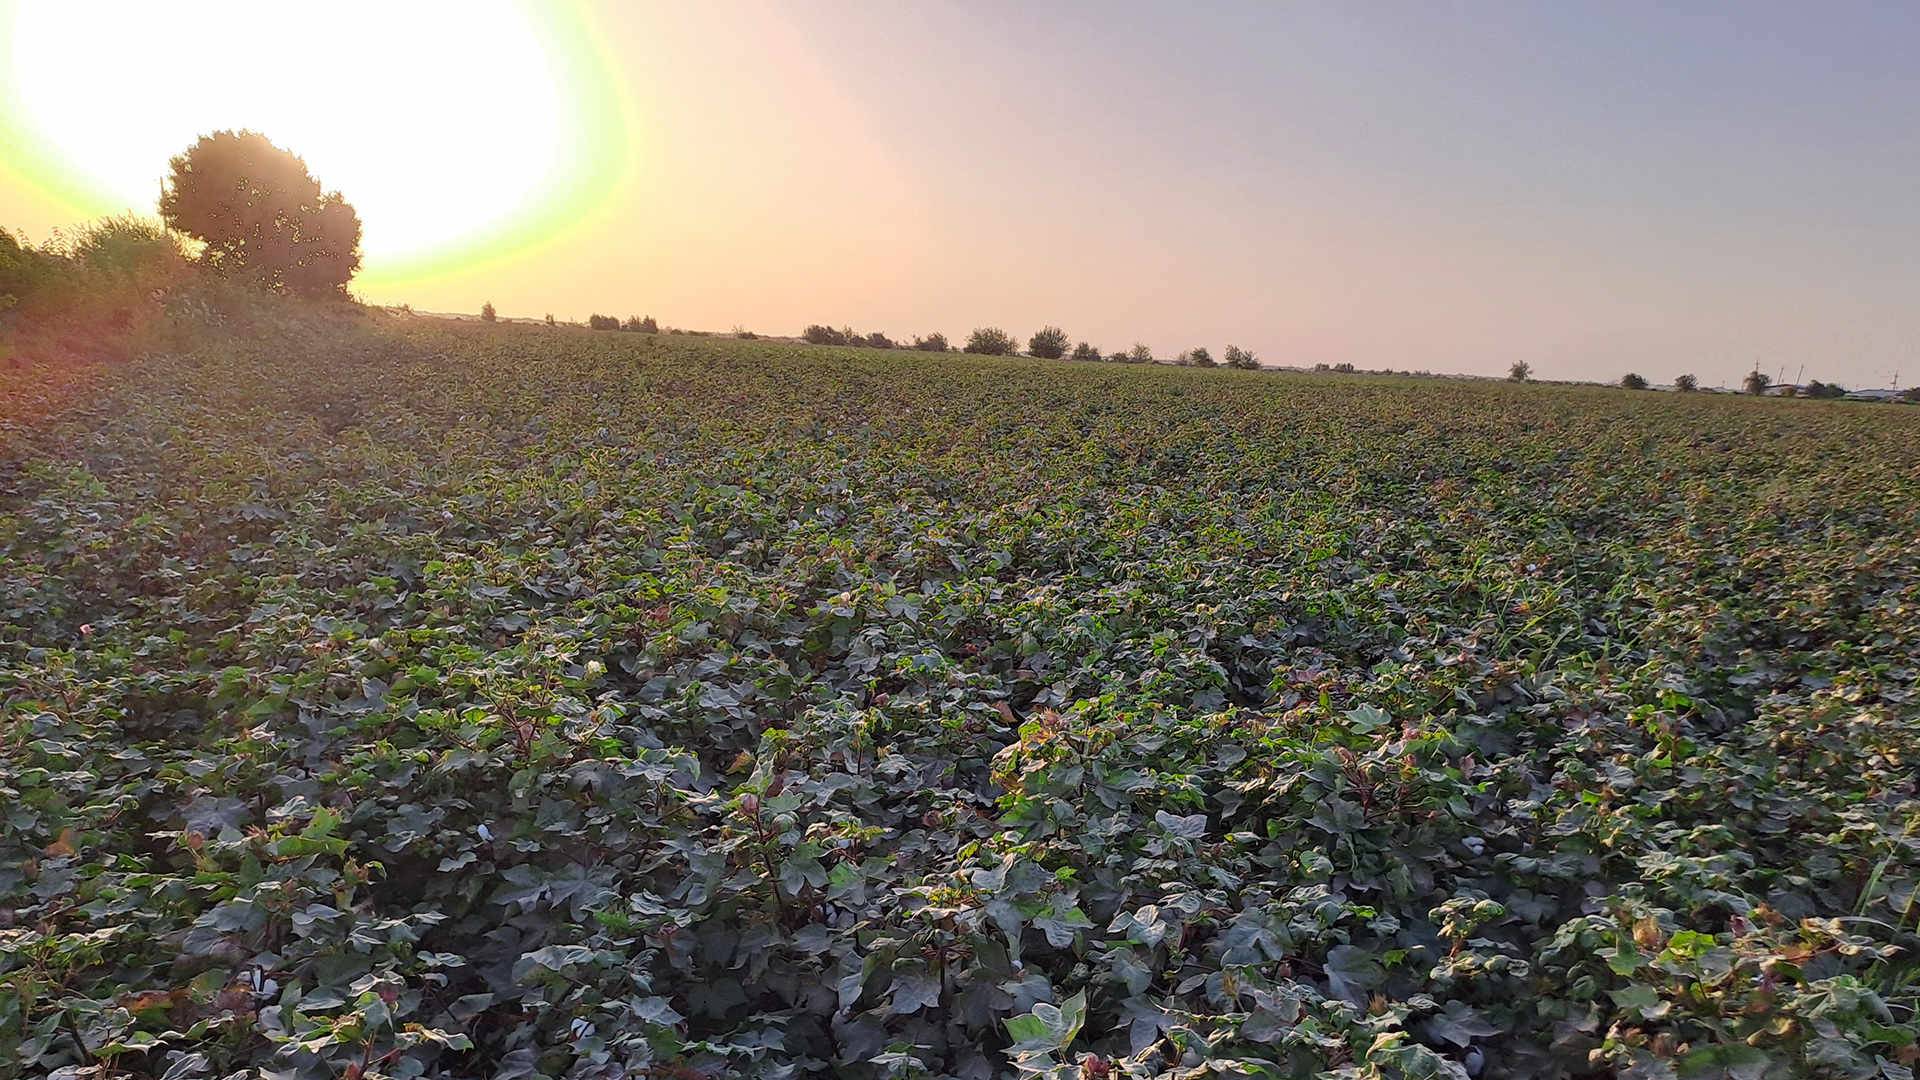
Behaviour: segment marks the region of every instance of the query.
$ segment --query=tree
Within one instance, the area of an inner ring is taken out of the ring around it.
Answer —
[[[1217,367],[1218,363],[1212,358],[1209,350],[1204,347],[1197,347],[1188,354],[1191,363],[1197,366],[1208,368]]]
[[[1697,377],[1691,374],[1683,374],[1675,378],[1675,391],[1683,393],[1692,393],[1698,391],[1698,382]]]
[[[1763,395],[1771,385],[1771,378],[1765,374],[1756,369],[1746,376],[1743,383],[1744,391],[1751,395]]]
[[[1619,384],[1622,388],[1630,390],[1647,390],[1649,385],[1648,381],[1637,373],[1629,372],[1621,377]]]
[[[1805,389],[1805,396],[1820,399],[1831,399],[1844,398],[1846,391],[1843,385],[1835,383],[1824,383],[1817,379],[1811,381]]]
[[[1125,358],[1127,362],[1136,363],[1154,363],[1154,356],[1151,349],[1147,345],[1136,342],[1128,352]]]
[[[622,329],[628,332],[655,334],[659,332],[658,324],[654,317],[650,315],[645,317],[639,317],[629,316]]]
[[[975,328],[963,349],[966,353],[983,355],[1010,356],[1017,354],[1017,341],[1004,330],[994,327]]]
[[[606,316],[596,313],[589,316],[589,328],[596,330],[611,330],[618,331],[621,327],[621,322],[617,316]]]
[[[1058,359],[1065,355],[1069,344],[1069,336],[1060,328],[1050,325],[1044,327],[1029,339],[1029,353],[1037,358]]]
[[[919,351],[944,353],[950,351],[949,343],[943,334],[936,332],[924,337],[916,336],[912,345],[913,349]]]
[[[1071,359],[1078,361],[1086,361],[1097,362],[1103,359],[1098,347],[1085,342],[1081,342],[1075,346],[1071,354]]]
[[[1522,383],[1529,381],[1531,377],[1531,367],[1525,360],[1517,360],[1510,366],[1508,381]]]
[[[1260,366],[1256,355],[1250,351],[1242,349],[1234,345],[1228,345],[1225,354],[1225,362],[1227,367],[1239,370],[1258,370]]]
[[[203,260],[221,271],[249,276],[271,290],[341,297],[360,266],[361,221],[339,192],[325,192],[301,158],[272,144],[264,135],[244,130],[216,132],[202,137],[184,153],[171,159],[159,206],[161,217],[174,229],[204,242]]]
[[[495,307],[490,301],[485,301],[480,310],[479,316],[482,321],[491,323],[497,321],[497,313]]]

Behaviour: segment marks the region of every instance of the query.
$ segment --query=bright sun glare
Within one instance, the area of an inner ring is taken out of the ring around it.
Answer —
[[[568,57],[554,55],[554,37],[542,33],[542,12],[516,0],[348,0],[317,6],[230,0],[177,4],[135,0],[18,0],[6,29],[6,76],[14,123],[29,129],[90,202],[152,211],[168,159],[212,130],[252,128],[302,157],[325,187],[342,191],[362,216],[369,270],[423,265],[455,249],[472,250],[524,218],[540,214],[582,164],[569,119],[583,104],[569,100]],[[84,72],[75,66],[75,51],[85,54]]]

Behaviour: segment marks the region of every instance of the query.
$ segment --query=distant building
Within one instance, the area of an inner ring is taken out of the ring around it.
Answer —
[[[1864,389],[1849,392],[1843,396],[1845,400],[1887,402],[1901,399],[1902,391],[1890,389]]]

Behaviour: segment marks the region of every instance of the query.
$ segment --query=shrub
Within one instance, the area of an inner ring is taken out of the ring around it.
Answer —
[[[590,315],[588,323],[590,328],[596,330],[611,330],[618,331],[621,327],[621,322],[617,317],[595,314]]]
[[[1218,362],[1214,360],[1207,348],[1203,347],[1194,348],[1188,355],[1192,364],[1199,367],[1212,368],[1218,366]],[[1231,348],[1228,355],[1232,355]]]
[[[802,337],[806,342],[816,345],[843,345],[847,343],[845,335],[829,326],[821,324],[811,324],[803,330]]]
[[[1752,395],[1762,395],[1768,390],[1772,382],[1770,377],[1756,369],[1748,374],[1743,381],[1743,388],[1746,393]]]
[[[479,316],[482,321],[491,323],[497,321],[497,313],[493,304],[490,301],[484,302],[480,310]]]
[[[1642,376],[1636,373],[1629,372],[1621,377],[1619,384],[1622,388],[1630,390],[1646,390],[1649,385],[1648,381]]]
[[[1356,372],[1356,368],[1351,362],[1334,365],[1332,370],[1338,373],[1342,373],[1351,374]]]
[[[128,214],[106,218],[81,228],[65,245],[66,255],[86,273],[113,275],[124,281],[144,286],[156,286],[177,281],[185,271],[188,261],[179,235],[169,230],[163,223]]]
[[[658,322],[650,315],[645,317],[629,317],[623,327],[624,331],[651,334],[657,334],[659,330]]]
[[[1069,337],[1061,328],[1049,325],[1032,335],[1029,341],[1029,352],[1035,357],[1051,359],[1058,359],[1065,355],[1069,342]]]
[[[996,327],[975,328],[962,351],[971,354],[1001,356],[1012,356],[1017,354],[1018,349],[1016,340],[1005,331]]]
[[[1127,362],[1136,363],[1153,363],[1155,358],[1153,352],[1147,345],[1136,342],[1126,355]]]
[[[1847,392],[1843,385],[1835,383],[1824,383],[1816,379],[1809,383],[1805,391],[1805,396],[1813,398],[1826,399],[1832,399],[1843,398]]]
[[[949,343],[943,334],[937,332],[923,337],[916,336],[911,348],[919,351],[944,353],[950,351]]]
[[[158,208],[168,226],[206,243],[203,260],[224,272],[244,274],[269,289],[344,297],[347,285],[360,266],[361,223],[355,211],[338,192],[325,192],[301,158],[272,144],[264,135],[245,130],[214,132],[171,161]]]
[[[865,336],[863,343],[868,347],[878,349],[895,349],[895,343],[882,332],[875,331]]]
[[[745,340],[756,340],[760,335],[747,329],[741,324],[736,324],[732,331],[733,335],[737,338]]]
[[[550,327],[557,326],[556,317],[551,313],[547,313],[545,316],[545,324]]]
[[[1228,345],[1225,354],[1225,362],[1227,367],[1240,370],[1258,370],[1260,366],[1256,355],[1250,351],[1241,349],[1234,345]]]
[[[1085,342],[1081,342],[1074,347],[1071,354],[1071,359],[1078,361],[1099,361],[1103,358],[1097,347]]]
[[[1509,368],[1508,381],[1519,383],[1530,381],[1532,372],[1529,364],[1523,360],[1517,360]]]
[[[1675,378],[1675,388],[1677,392],[1686,393],[1696,392],[1698,388],[1698,378],[1692,374],[1683,374]]]
[[[57,264],[52,258],[28,245],[22,244],[8,231],[0,227],[0,312],[26,303],[48,286],[57,272]]]

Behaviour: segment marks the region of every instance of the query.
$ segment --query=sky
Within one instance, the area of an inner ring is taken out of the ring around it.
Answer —
[[[288,79],[280,53],[265,54],[238,79],[215,67],[187,77],[177,59],[210,36],[244,47],[261,9],[229,0],[167,4],[198,19],[140,19],[137,0],[0,0],[0,223],[39,239],[55,226],[123,209],[150,210],[166,158],[203,128],[252,125],[297,152],[363,211],[369,258],[356,290],[369,301],[469,313],[490,300],[507,316],[652,315],[671,327],[792,334],[814,321],[903,336],[1000,325],[1023,338],[1048,323],[1112,352],[1142,341],[1164,358],[1194,346],[1251,348],[1269,365],[1337,364],[1497,375],[1522,358],[1543,378],[1613,380],[1630,369],[1662,383],[1685,371],[1726,386],[1751,369],[1867,387],[1920,381],[1920,9],[1906,3],[1671,3],[1234,2],[805,0],[702,3],[346,0],[329,24],[324,73]],[[71,78],[78,31],[108,74]]]

